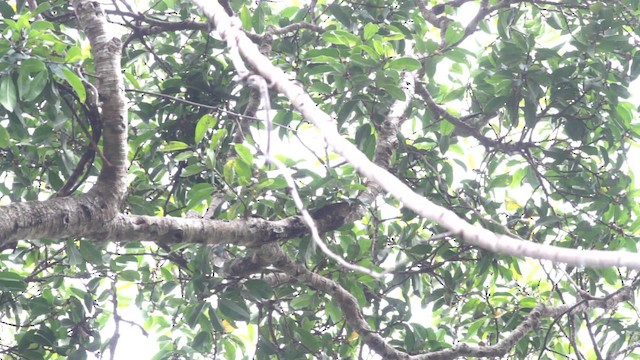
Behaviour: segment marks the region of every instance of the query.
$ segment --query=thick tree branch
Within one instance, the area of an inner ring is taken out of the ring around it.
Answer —
[[[120,64],[121,60],[121,42],[119,38],[110,36],[106,29],[107,22],[105,14],[96,2],[85,0],[74,0],[73,5],[79,22],[90,42],[94,58],[97,83],[98,100],[102,110],[103,132],[103,153],[106,159],[96,185],[92,190],[102,196],[108,203],[116,205],[112,208],[113,216],[117,212],[117,208],[124,197],[126,190],[126,177],[128,165],[127,152],[127,116],[125,104],[124,85]]]
[[[102,216],[109,205],[101,197],[88,194],[84,194],[77,196],[51,199],[43,202],[36,202],[14,203],[0,207],[0,246],[13,241],[25,239],[63,238],[91,233],[95,229],[96,225],[103,222]]]
[[[151,241],[161,244],[190,243],[198,243],[214,245],[226,243],[257,247],[267,243],[307,235],[308,230],[300,216],[292,216],[281,220],[271,221],[258,218],[251,218],[231,221],[190,218],[146,216],[140,216],[120,214],[105,226],[87,233],[93,238],[98,238],[102,241],[116,241],[120,242],[139,241]],[[353,211],[352,205],[345,203],[335,203],[311,212],[319,231],[324,232],[334,230],[344,225],[346,216]],[[15,240],[19,238],[10,237]]]

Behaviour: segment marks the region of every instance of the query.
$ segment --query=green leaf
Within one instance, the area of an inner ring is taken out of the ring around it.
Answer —
[[[195,328],[195,327],[198,323],[200,318],[203,314],[205,306],[209,305],[208,304],[207,302],[202,301],[193,306],[190,306],[187,310],[187,323],[191,328]]]
[[[92,264],[99,265],[103,263],[102,258],[102,251],[95,246],[94,244],[87,240],[80,241],[79,250],[83,258]]]
[[[195,131],[195,144],[200,143],[204,137],[205,132],[209,129],[214,127],[217,122],[216,118],[209,114],[206,114],[200,118],[197,123]]]
[[[550,16],[551,15],[548,19],[548,24],[553,28],[557,30],[562,30],[563,28],[563,21],[560,17],[557,12],[550,12]]]
[[[208,313],[210,321],[212,326],[216,331],[221,332],[225,329],[222,323],[218,317],[214,309],[209,305],[208,308]]]
[[[250,31],[252,27],[252,16],[250,11],[246,5],[243,5],[240,11],[240,17],[242,24],[243,28],[248,31]]]
[[[633,117],[634,109],[633,111],[634,106],[631,103],[627,102],[619,102],[615,107],[615,115],[627,126],[632,123],[631,122]]]
[[[49,30],[53,30],[56,28],[55,27],[51,22],[43,20],[37,20],[31,24],[31,29],[33,30],[42,31]],[[33,14],[36,15],[50,10],[51,8],[51,3],[41,3]]]
[[[233,161],[234,169],[235,173],[238,175],[238,179],[241,185],[246,185],[250,183],[250,178],[251,180],[252,174],[251,167],[244,162],[244,161],[237,159],[235,159],[234,163]]]
[[[5,128],[5,127],[0,126],[0,148],[8,148],[10,144],[10,136],[8,132]]]
[[[335,18],[347,28],[350,28],[352,19],[351,9],[341,6],[336,3],[333,3],[326,8],[331,14],[335,16]]]
[[[586,127],[583,121],[579,119],[570,119],[565,122],[565,130],[567,134],[571,139],[576,140],[581,140],[586,132]]]
[[[170,141],[165,145],[161,147],[160,151],[166,152],[177,151],[188,149],[189,149],[189,145],[183,142],[177,141]]]
[[[531,101],[529,97],[525,98],[525,104],[523,109],[525,120],[527,127],[531,128],[535,127],[535,126],[537,122],[537,103],[532,101]]]
[[[383,88],[387,92],[396,99],[402,101],[406,100],[406,96],[405,92],[401,89],[395,86],[391,85],[388,85]]]
[[[630,74],[631,80],[635,80],[640,74],[640,49],[636,49],[630,68]]]
[[[206,353],[210,352],[213,343],[213,339],[210,331],[200,331],[194,338],[191,345],[194,349],[202,353]]]
[[[310,352],[314,353],[318,351],[320,346],[320,339],[315,335],[303,329],[298,329],[297,333],[301,341],[305,348],[309,349]]]
[[[30,300],[28,306],[31,313],[31,317],[34,318],[40,315],[47,314],[52,310],[53,304],[43,297],[37,297]]]
[[[229,159],[223,168],[223,173],[224,179],[226,183],[231,184],[234,182],[235,174],[235,170],[234,170],[237,159]]]
[[[199,205],[204,201],[210,199],[215,190],[215,188],[209,183],[200,183],[193,186],[189,192],[189,197],[188,208],[193,208],[198,205]]]
[[[244,284],[250,294],[259,299],[269,299],[273,295],[273,291],[270,285],[266,281],[257,279],[248,279]]]
[[[264,10],[263,3],[261,2],[254,12],[252,19],[252,25],[256,33],[260,33],[264,32],[265,26],[265,15]]]
[[[402,70],[413,71],[417,70],[421,67],[421,63],[417,60],[409,57],[403,57],[405,58],[400,58],[392,60],[387,64],[390,69]]]
[[[86,351],[82,348],[77,349],[79,350],[73,350],[69,353],[68,360],[87,360],[87,355]]]
[[[371,23],[367,23],[364,27],[364,40],[367,41],[371,39],[378,31],[379,30],[379,26],[375,24]]]
[[[73,63],[78,62],[83,60],[82,49],[78,46],[73,46],[67,50],[65,58],[65,63]]]
[[[141,86],[138,81],[134,76],[134,75],[128,72],[124,72],[124,76],[131,84],[136,89],[141,89]]]
[[[79,76],[69,69],[63,66],[62,71],[65,78],[69,83],[77,94],[79,99],[81,103],[85,103],[86,99],[86,91],[83,83]]]
[[[170,294],[177,286],[178,285],[176,282],[172,281],[167,281],[169,282],[165,282],[161,287],[162,293],[166,295]]]
[[[17,96],[16,87],[12,78],[10,75],[8,75],[3,77],[0,81],[0,103],[8,112],[13,112],[17,104]]]
[[[139,271],[133,270],[124,270],[119,273],[118,274],[120,279],[131,282],[135,282],[139,280],[140,279],[140,275]]]
[[[214,131],[211,140],[209,148],[212,149],[217,149],[220,145],[220,144],[227,135],[228,133],[227,129],[222,129]]]
[[[356,36],[348,32],[340,30],[335,30],[333,31],[328,31],[322,34],[322,38],[326,41],[334,44],[343,45],[350,47],[353,47],[357,45],[361,44],[361,40]]]
[[[619,275],[616,269],[610,268],[604,268],[602,269],[598,269],[597,272],[600,273],[607,283],[611,285],[617,285],[619,282]]]
[[[307,307],[311,304],[311,295],[307,293],[305,293],[293,298],[290,302],[289,305],[294,309],[303,309]]]
[[[240,158],[246,165],[251,166],[253,165],[253,156],[249,148],[248,148],[242,144],[234,144],[234,149],[235,147],[236,152]]]
[[[455,21],[449,23],[445,35],[445,42],[450,45],[454,44],[461,40],[464,36],[465,30],[461,23]]]
[[[479,335],[478,333],[481,328],[485,325],[485,323],[489,321],[489,319],[485,317],[483,317],[471,323],[468,327],[467,333],[466,336],[467,339],[476,337]]]
[[[73,241],[67,241],[66,244],[66,248],[68,256],[68,260],[69,264],[73,266],[82,264],[85,262],[78,248]]]
[[[20,67],[20,72],[26,72],[30,73],[47,71],[47,68],[44,62],[38,59],[34,58],[28,58],[30,59],[25,59],[22,63]]]
[[[328,314],[333,323],[339,323],[342,319],[343,315],[341,310],[337,304],[333,301],[329,301],[325,302],[325,310]]]
[[[27,289],[27,285],[24,281],[22,276],[18,275],[17,273],[6,271],[2,271],[0,274],[0,290],[5,291],[22,291]]]
[[[447,92],[442,93],[444,96],[440,99],[441,101],[446,102],[457,100],[461,100],[463,97],[466,90],[466,87],[458,87],[460,88],[455,88]]]
[[[17,80],[17,87],[20,99],[23,100],[26,94],[29,93],[30,86],[31,82],[30,75],[28,72],[24,72],[21,70]]]
[[[13,7],[8,3],[10,2],[3,1],[1,2],[0,3],[0,16],[1,14],[4,19],[12,18],[15,14]]]
[[[371,46],[365,45],[359,45],[353,49],[356,51],[361,50],[367,53],[371,59],[377,62],[380,61],[380,54],[377,53]]]
[[[223,315],[232,320],[246,321],[250,321],[250,314],[248,309],[243,301],[239,300],[233,301],[229,299],[222,298],[218,300],[219,309]]]
[[[453,133],[454,129],[455,129],[455,125],[446,120],[442,120],[440,123],[439,127],[439,131],[441,135],[443,135],[447,136]]]

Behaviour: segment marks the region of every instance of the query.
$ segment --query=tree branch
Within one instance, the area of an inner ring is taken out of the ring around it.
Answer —
[[[102,110],[103,132],[103,153],[106,159],[95,186],[91,191],[96,192],[111,205],[112,216],[116,214],[120,203],[124,197],[126,190],[126,176],[128,167],[127,150],[127,115],[125,106],[124,83],[120,65],[121,59],[121,42],[119,38],[110,36],[106,29],[107,22],[105,14],[96,2],[87,0],[74,0],[73,5],[79,22],[90,42],[94,58],[97,81],[98,100]]]

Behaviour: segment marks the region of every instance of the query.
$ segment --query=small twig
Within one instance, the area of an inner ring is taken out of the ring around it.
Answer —
[[[114,360],[118,341],[120,336],[120,321],[121,319],[118,310],[117,288],[116,286],[117,280],[117,276],[112,282],[111,290],[112,292],[113,318],[115,323],[113,336],[111,338],[109,342],[110,359]]]
[[[260,92],[261,99],[265,109],[266,115],[266,120],[265,118],[267,133],[267,142],[265,151],[265,155],[270,159],[270,148],[272,125],[272,120],[270,116],[270,112],[271,108],[269,94],[268,90],[268,86],[264,78],[258,75],[250,75],[246,80],[248,85],[256,89]]]

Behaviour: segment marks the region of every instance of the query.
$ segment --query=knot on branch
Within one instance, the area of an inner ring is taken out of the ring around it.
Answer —
[[[122,45],[122,41],[118,38],[114,37],[109,40],[106,45],[105,48],[108,53],[114,55],[120,55],[121,53]]]

